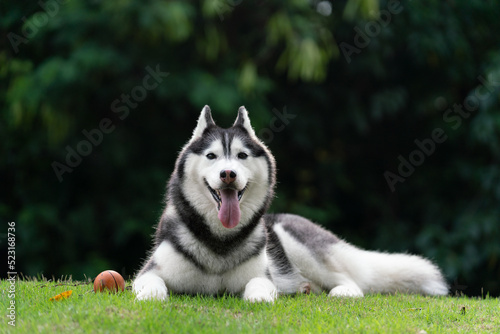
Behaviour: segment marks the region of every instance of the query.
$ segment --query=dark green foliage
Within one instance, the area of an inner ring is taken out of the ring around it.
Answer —
[[[0,100],[1,190],[0,215],[3,221],[17,221],[17,269],[27,274],[93,276],[105,269],[114,269],[128,276],[136,272],[150,245],[150,236],[162,210],[165,185],[180,147],[189,137],[202,106],[209,103],[219,126],[231,126],[239,106],[246,105],[255,128],[276,155],[279,171],[277,197],[271,210],[305,215],[361,247],[418,253],[434,259],[444,270],[449,282],[467,286],[465,293],[480,295],[482,287],[493,295],[500,295],[500,19],[499,1],[409,1],[333,1],[331,16],[319,15],[314,2],[248,1],[53,1],[39,3],[20,1],[5,4],[0,25],[4,38],[0,44]],[[54,161],[66,165],[68,150],[93,150],[59,179],[53,168]],[[390,189],[386,171],[397,175],[401,160],[423,162]],[[293,115],[282,125],[277,113]],[[84,146],[88,132],[96,144]],[[429,142],[437,130],[441,142]],[[416,141],[430,153],[424,154]],[[452,112],[462,105],[461,114]]]

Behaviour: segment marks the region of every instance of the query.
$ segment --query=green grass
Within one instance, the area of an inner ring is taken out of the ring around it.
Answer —
[[[74,285],[72,281],[58,282],[16,281],[16,329],[6,323],[10,320],[5,317],[10,300],[8,296],[9,281],[1,280],[0,287],[2,322],[0,332],[37,333],[69,332],[74,333],[223,333],[389,333],[422,333],[497,332],[500,328],[500,300],[496,298],[477,299],[449,297],[432,298],[414,295],[369,295],[359,299],[329,298],[326,294],[314,295],[281,296],[274,304],[252,304],[235,297],[178,296],[173,294],[167,302],[137,302],[129,289],[120,294],[94,293],[91,284]],[[50,297],[67,290],[73,290],[73,294],[67,299],[60,301],[49,301]]]

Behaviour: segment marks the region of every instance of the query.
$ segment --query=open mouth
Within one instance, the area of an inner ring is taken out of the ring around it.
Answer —
[[[217,205],[217,210],[219,211],[221,207],[222,204],[221,189],[215,189],[211,188],[206,180],[205,179],[205,183],[215,201],[216,201]],[[242,190],[237,192],[237,197],[238,201],[240,201],[246,189],[246,185]],[[237,191],[231,188],[226,188],[223,190],[228,190],[235,191]]]
[[[221,191],[220,189],[214,189],[208,185],[209,184],[205,181],[206,184],[208,189],[212,195],[212,196],[217,204],[217,211],[220,210],[222,204]],[[246,187],[241,190],[237,192],[238,201],[241,201],[241,198],[245,192],[245,190],[248,188]],[[229,188],[227,188],[223,190],[227,190],[236,191],[236,190]]]
[[[213,189],[205,179],[205,183],[212,196],[217,203],[218,217],[224,227],[228,228],[232,228],[236,226],[239,222],[241,217],[241,213],[239,203],[246,189],[246,187],[239,191],[236,189],[228,187],[219,189]]]

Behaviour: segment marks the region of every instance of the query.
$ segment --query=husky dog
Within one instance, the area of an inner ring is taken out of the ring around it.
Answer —
[[[383,253],[363,250],[347,243],[328,231],[301,217],[289,214],[266,214],[274,194],[276,168],[274,159],[269,150],[256,136],[244,107],[239,107],[237,119],[231,128],[223,129],[214,124],[209,106],[204,106],[192,137],[179,154],[174,171],[168,183],[166,206],[156,230],[153,250],[133,283],[133,290],[138,300],[168,298],[168,290],[174,293],[218,295],[222,293],[241,294],[244,300],[273,302],[279,294],[304,293],[326,291],[331,296],[361,297],[366,293],[418,293],[428,295],[446,295],[448,288],[439,269],[428,260],[415,255]]]

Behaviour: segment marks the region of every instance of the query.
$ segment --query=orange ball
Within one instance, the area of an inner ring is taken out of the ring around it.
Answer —
[[[107,270],[102,272],[95,278],[94,283],[94,292],[102,292],[106,290],[113,293],[120,291],[118,290],[124,291],[125,286],[125,282],[123,278],[120,274],[115,271],[111,270]]]

